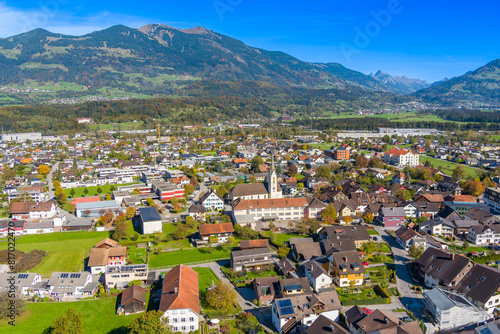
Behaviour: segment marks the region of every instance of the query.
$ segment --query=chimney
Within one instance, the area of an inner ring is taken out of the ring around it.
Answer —
[[[385,324],[388,324],[389,318],[388,320],[387,316],[384,316],[384,320],[383,318]]]
[[[451,253],[451,259],[453,262],[455,255],[454,253]]]
[[[174,293],[177,294],[178,292],[178,287],[174,287]]]
[[[347,257],[345,257],[343,258],[345,262],[349,262],[348,261]]]

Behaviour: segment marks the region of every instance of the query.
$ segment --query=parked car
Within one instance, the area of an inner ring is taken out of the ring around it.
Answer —
[[[372,313],[373,311],[370,309],[366,308],[362,308],[363,312],[364,312],[368,315]]]
[[[173,223],[177,223],[178,221],[177,217],[176,219],[175,217],[173,220]]]
[[[371,238],[375,241],[379,240],[378,239],[378,237],[374,236]]]
[[[363,262],[362,263],[363,266],[368,266],[369,264],[369,262],[367,261],[365,261]]]

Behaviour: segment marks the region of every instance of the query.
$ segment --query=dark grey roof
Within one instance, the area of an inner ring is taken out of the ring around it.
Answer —
[[[161,217],[155,207],[148,207],[144,208],[139,208],[141,220],[143,222],[158,221],[160,220],[161,222]]]
[[[188,210],[188,213],[204,213],[206,212],[206,208],[201,204],[194,204],[190,206]]]
[[[419,258],[417,262],[423,272],[444,282],[447,284],[453,283],[456,279],[460,279],[459,274],[471,267],[473,262],[464,256],[457,255],[443,251],[443,250],[432,248],[428,248]],[[459,282],[456,280],[455,284]]]
[[[474,300],[484,303],[500,289],[500,270],[479,264],[476,264],[464,277],[457,286],[458,291],[465,294]]]
[[[306,334],[348,334],[350,333],[339,324],[328,318],[322,315],[320,315],[305,331]]]

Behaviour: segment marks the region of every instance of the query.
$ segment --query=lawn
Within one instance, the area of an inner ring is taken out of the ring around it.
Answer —
[[[376,236],[380,234],[375,230],[371,229],[368,229],[367,231],[369,235],[373,235]]]
[[[440,169],[445,173],[449,175],[452,175],[453,171],[456,167],[460,165],[463,166],[467,174],[467,178],[469,176],[473,178],[477,177],[477,171],[478,169],[468,166],[444,160],[434,158],[426,156],[420,155],[420,163],[423,164],[427,161],[431,163],[434,168],[439,169]]]
[[[45,250],[48,254],[42,259],[41,263],[29,271],[35,272],[48,277],[54,271],[75,271],[84,270],[84,260],[89,254],[90,250],[96,243],[109,236],[109,232],[59,232],[47,234],[21,236],[16,242],[17,249],[24,252],[28,252],[35,249]],[[0,243],[0,249],[7,249],[7,243]]]
[[[123,186],[135,184],[136,183],[124,183],[126,184],[112,185],[93,186],[87,187],[72,188],[64,189],[64,190],[66,194],[69,199],[74,198],[95,196],[108,194],[112,194],[111,187],[117,188],[119,186]],[[70,193],[73,188],[76,194],[72,197]],[[97,190],[99,187],[103,191],[99,194]],[[88,190],[88,194],[86,196],[84,192],[85,188],[86,189]]]
[[[204,261],[208,261],[212,260],[214,261],[222,259],[229,259],[231,250],[228,248],[217,247],[210,251],[206,249],[186,249],[178,251],[166,252],[162,252],[157,255],[154,254],[150,255],[149,265],[150,269],[160,267],[170,266],[174,266],[180,264],[186,264]]]
[[[293,233],[276,233],[276,244],[281,245],[286,242],[288,243],[291,237],[292,238],[301,238],[310,237],[310,235],[301,235]],[[265,237],[269,237],[271,233],[270,231],[267,231],[263,233]]]
[[[143,123],[142,121],[138,121],[136,122],[125,122],[121,123],[101,124],[91,124],[87,126],[94,131],[94,129],[106,131],[111,130],[129,130],[138,129],[142,128]]]
[[[199,268],[194,268],[192,269],[198,273],[198,277],[200,294],[202,294],[208,290],[206,289],[214,284],[217,284],[219,280],[218,279],[211,269],[203,267],[197,267]]]
[[[128,332],[124,327],[128,326],[138,315],[121,316],[116,314],[115,308],[116,298],[111,297],[94,300],[92,299],[74,302],[62,302],[58,303],[52,302],[47,302],[29,303],[27,306],[27,312],[17,319],[15,327],[10,326],[4,321],[0,321],[0,332],[7,333],[43,333],[51,324],[54,319],[65,312],[68,308],[72,308],[83,314],[83,327],[84,333],[112,333],[119,334]]]

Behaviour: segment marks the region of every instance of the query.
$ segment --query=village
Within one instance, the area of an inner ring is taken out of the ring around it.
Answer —
[[[232,123],[183,128],[181,135],[162,128],[140,131],[117,131],[69,136],[43,136],[39,133],[0,134],[0,168],[3,188],[0,218],[0,290],[9,289],[11,276],[15,274],[16,294],[33,314],[47,312],[43,305],[65,310],[65,304],[85,312],[85,302],[106,315],[101,332],[130,324],[139,315],[159,310],[173,332],[222,333],[435,333],[486,333],[481,330],[499,331],[495,321],[500,303],[500,178],[498,174],[500,147],[472,140],[452,141],[445,132],[429,129],[381,129],[377,132],[346,132],[333,135],[304,127],[304,135],[286,140],[272,138],[260,123]],[[15,239],[15,270],[9,270],[7,239]],[[52,323],[30,324],[30,315],[18,327],[44,329]],[[238,134],[225,135],[224,130],[238,128]],[[291,120],[282,116],[280,122]]]

